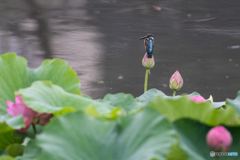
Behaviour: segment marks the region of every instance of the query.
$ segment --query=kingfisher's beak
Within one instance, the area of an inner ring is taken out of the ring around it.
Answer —
[[[146,36],[139,38],[139,40],[141,40],[147,38],[147,36]]]

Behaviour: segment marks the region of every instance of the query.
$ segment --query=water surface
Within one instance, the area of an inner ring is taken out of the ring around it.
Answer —
[[[236,0],[223,1],[225,0],[200,1],[174,0],[170,2],[166,0],[159,1],[155,0],[134,0],[130,1],[124,0],[50,0],[46,1],[38,0],[28,0],[22,1],[16,0],[0,1],[0,53],[13,52],[25,57],[32,68],[38,67],[45,58],[61,58],[67,61],[78,74],[81,82],[81,92],[95,98],[102,98],[105,94],[123,92],[132,94],[136,97],[143,93],[143,87],[145,71],[141,63],[145,50],[142,42],[137,39],[148,33],[154,34],[155,42],[154,54],[156,63],[149,77],[149,88],[156,88],[171,96],[172,92],[168,87],[169,79],[176,70],[180,72],[184,80],[183,88],[176,94],[190,93],[196,90],[207,99],[211,94],[215,101],[222,101],[227,98],[235,98],[240,85],[240,17],[240,2]]]

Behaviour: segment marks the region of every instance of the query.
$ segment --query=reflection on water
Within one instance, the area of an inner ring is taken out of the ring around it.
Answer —
[[[71,9],[71,7],[83,7],[86,2],[84,1],[76,1],[76,3],[67,3],[67,1],[50,1],[50,4],[46,1],[40,1],[26,0],[27,9],[21,11],[26,12],[25,16],[20,19],[14,21],[13,24],[6,24],[6,28],[1,37],[2,43],[1,48],[1,53],[8,52],[8,51],[15,52],[27,58],[29,62],[29,67],[38,67],[45,58],[61,58],[69,62],[71,66],[78,74],[82,84],[81,89],[84,94],[92,95],[91,92],[96,95],[101,94],[102,91],[93,87],[92,83],[97,82],[102,80],[102,68],[100,64],[104,46],[99,45],[98,40],[101,38],[102,34],[98,32],[95,26],[86,25],[84,20],[89,19],[85,9]],[[15,30],[8,31],[10,25],[15,26]],[[12,7],[13,3],[8,3],[8,7]],[[65,5],[68,5],[69,9],[63,9]]]
[[[30,67],[38,67],[45,58],[61,58],[67,61],[78,74],[81,81],[81,92],[96,98],[101,98],[107,93],[125,92],[138,96],[143,93],[144,72],[141,62],[144,52],[143,42],[137,39],[148,33],[153,33],[155,37],[155,44],[154,53],[156,62],[155,67],[150,70],[152,74],[149,78],[149,88],[157,88],[169,95],[173,94],[168,88],[169,77],[178,69],[184,79],[184,86],[178,93],[190,93],[196,90],[207,99],[211,93],[215,100],[223,100],[227,97],[234,98],[239,89],[240,41],[240,12],[239,8],[240,2],[232,0],[226,2],[222,0],[204,1],[166,1],[151,1],[135,0],[131,1],[103,0],[99,1],[73,0],[27,0],[23,1],[13,0],[4,1],[0,0],[0,53],[15,52],[28,59]]]

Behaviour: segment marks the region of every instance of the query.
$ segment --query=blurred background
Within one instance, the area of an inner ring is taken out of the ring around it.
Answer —
[[[238,90],[240,90],[240,0],[234,0],[154,0],[50,0],[0,0],[0,53],[13,52],[26,58],[31,68],[37,68],[44,59],[61,58],[69,63],[79,76],[81,84],[81,92],[94,98],[102,98],[105,94],[123,92],[139,96],[143,93],[145,69],[142,65],[142,59],[145,53],[143,42],[137,39],[151,32],[155,39],[155,46],[154,50],[155,66],[151,71],[149,78],[148,88],[155,88],[161,90],[168,95],[173,95],[168,86],[170,77],[178,69],[184,80],[183,88],[177,94],[197,92],[207,99],[212,94],[214,101],[223,101],[227,98],[235,98]]]

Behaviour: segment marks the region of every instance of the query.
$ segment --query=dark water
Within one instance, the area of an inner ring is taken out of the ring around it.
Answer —
[[[101,98],[107,93],[116,93],[121,92],[130,93],[137,97],[143,93],[143,87],[145,71],[141,63],[145,50],[142,42],[137,39],[148,33],[154,34],[155,42],[154,54],[155,58],[155,67],[150,70],[152,74],[149,78],[149,88],[156,88],[171,96],[172,92],[168,87],[169,79],[176,70],[180,72],[184,80],[183,88],[176,94],[198,92],[206,98],[212,95],[215,101],[222,101],[227,98],[235,98],[238,90],[240,89],[240,0],[234,0],[195,0],[191,1],[183,0],[163,0],[159,1],[155,0],[120,0],[50,0],[46,1],[40,0],[0,0],[0,53],[15,52],[28,59],[30,67],[38,67],[45,58],[61,58],[67,61],[78,74],[81,82],[81,90],[83,94],[87,94],[94,98]]]

